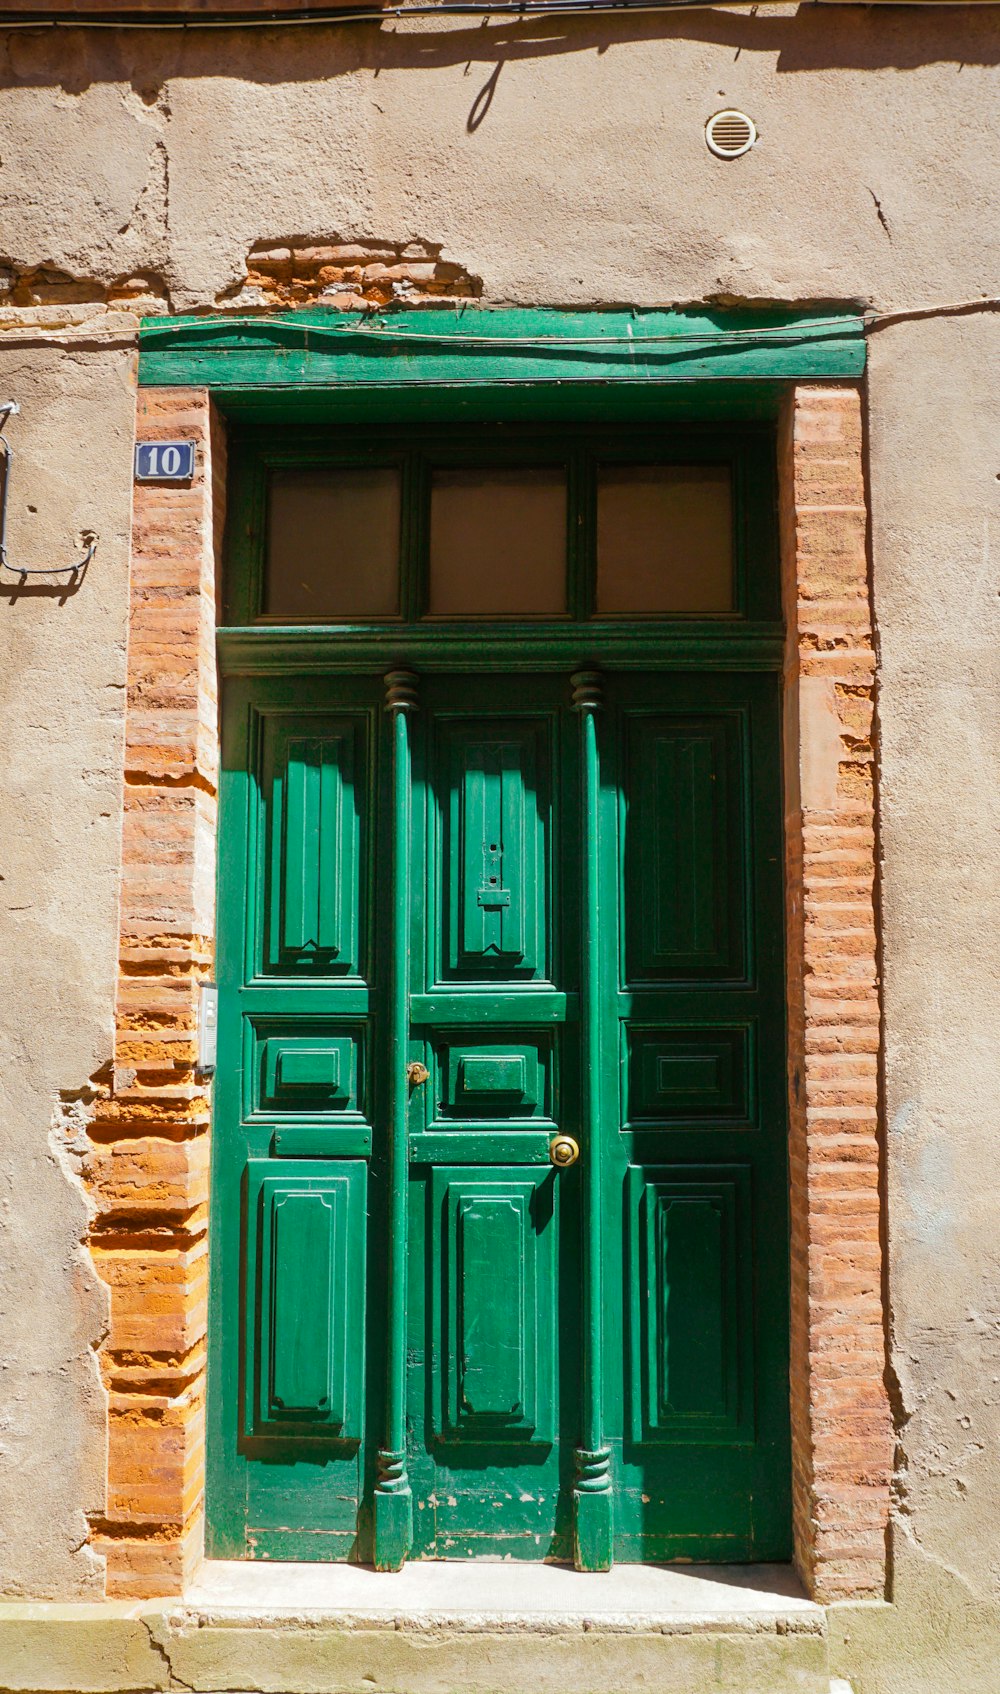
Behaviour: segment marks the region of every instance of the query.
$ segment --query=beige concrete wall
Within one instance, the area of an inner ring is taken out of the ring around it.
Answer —
[[[210,307],[241,283],[250,246],[294,236],[427,243],[475,279],[488,303],[664,303],[712,300],[857,300],[888,313],[975,305],[975,311],[879,328],[872,334],[869,396],[874,595],[881,648],[881,798],[887,1076],[889,1297],[899,1452],[894,1624],[850,1622],[845,1664],[864,1694],[996,1685],[989,1647],[1000,1642],[1000,1294],[995,1148],[1000,1140],[1000,599],[1000,315],[998,84],[1000,9],[767,8],[595,22],[577,19],[173,35],[27,31],[0,35],[0,260],[8,260],[9,306],[0,306],[0,391],[20,400],[11,542],[18,555],[61,558],[82,528],[100,531],[98,557],[75,595],[0,595],[3,797],[4,1104],[0,1580],[8,1593],[87,1595],[99,1574],[82,1543],[85,1511],[100,1511],[104,1461],[95,1348],[106,1316],[78,1247],[87,1212],[74,1176],[72,1108],[111,1057],[134,318],[115,299],[140,290],[177,308]],[[746,107],[760,128],[759,147],[731,166],[711,159],[701,135],[705,117],[727,103]]]

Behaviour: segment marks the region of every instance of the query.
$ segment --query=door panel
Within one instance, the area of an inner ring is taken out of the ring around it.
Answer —
[[[742,975],[747,937],[742,922],[745,830],[741,716],[666,717],[658,712],[629,712],[625,720],[626,748],[622,793],[628,808],[624,818],[625,974],[629,982]]]
[[[367,1221],[378,1213],[378,1190],[367,1170],[379,1105],[369,923],[379,764],[380,689],[367,682],[344,685],[277,680],[230,684],[225,698],[219,844],[219,1059],[215,1087],[213,1302],[209,1405],[210,1547],[233,1556],[356,1558],[366,1490],[367,1432],[372,1400],[366,1330],[379,1298]]]
[[[304,720],[267,722],[262,777],[270,811],[270,839],[265,857],[266,903],[265,971],[284,974],[361,974],[360,946],[363,915],[360,855],[364,772],[367,761],[364,728],[357,720],[313,716]]]
[[[344,1163],[334,1174],[326,1164],[303,1163],[275,1168],[277,1161],[250,1160],[247,1175],[247,1434],[289,1435],[299,1427],[341,1441],[360,1441],[362,1434],[364,1336],[366,1167],[361,1163]]]
[[[623,1127],[634,1128],[699,1123],[749,1128],[752,1124],[754,1075],[752,1067],[756,1030],[754,1024],[700,1028],[688,1026],[646,1028],[633,1024],[624,1026],[625,1043],[622,1058],[623,1100]]]
[[[603,851],[618,855],[618,980],[605,997],[606,1018],[618,1029],[622,1073],[611,1112],[620,1128],[608,1157],[605,1248],[613,1259],[614,1216],[623,1217],[620,1310],[625,1356],[608,1354],[608,1415],[622,1431],[615,1511],[617,1558],[782,1558],[788,1554],[789,1501],[787,1379],[787,1194],[785,1157],[783,941],[777,691],[771,678],[617,678],[612,686],[622,752],[617,784],[615,841]]]
[[[538,1052],[500,1052],[494,1045],[485,1049],[466,1050],[455,1060],[454,1049],[450,1050],[449,1095],[468,1117],[496,1116],[506,1106],[525,1105],[530,1113],[538,1107],[540,1094]],[[529,1061],[532,1081],[528,1082]]]
[[[445,716],[435,724],[434,779],[440,801],[443,828],[438,851],[442,910],[446,917],[447,947],[443,962],[442,979],[486,980],[549,977],[549,841],[551,830],[551,725],[512,718],[467,722]]]
[[[434,1213],[440,1218],[440,1251],[435,1256],[434,1334],[432,1368],[437,1383],[435,1435],[444,1441],[473,1443],[491,1448],[513,1442],[552,1443],[555,1431],[555,1374],[556,1224],[553,1174],[494,1169],[487,1174],[437,1169],[432,1183]]]
[[[521,1125],[554,1129],[553,1108],[554,1068],[553,1036],[548,1032],[533,1034],[495,1029],[491,1040],[470,1039],[464,1032],[452,1031],[434,1039],[435,1122],[479,1135],[488,1128],[501,1130]]]
[[[639,1318],[631,1334],[629,1384],[633,1440],[639,1444],[655,1441],[727,1442],[752,1439],[752,1306],[750,1282],[739,1270],[750,1262],[750,1167],[677,1167],[632,1168],[629,1173],[629,1309]]]
[[[328,1019],[255,1019],[250,1031],[257,1055],[250,1073],[251,1089],[249,1108],[251,1115],[310,1117],[361,1118],[360,1105],[366,1083],[363,1060],[363,1026],[338,1023]]]

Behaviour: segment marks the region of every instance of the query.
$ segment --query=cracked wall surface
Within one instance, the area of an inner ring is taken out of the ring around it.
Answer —
[[[108,1298],[79,1245],[92,1224],[79,1174],[80,1115],[91,1114],[113,1053],[135,330],[140,312],[294,303],[347,279],[364,297],[366,266],[419,265],[487,303],[646,304],[711,300],[858,301],[883,313],[968,304],[968,316],[883,326],[871,334],[866,406],[877,658],[888,1286],[896,1428],[895,1526],[891,1540],[895,1635],[867,1613],[847,1626],[844,1673],[860,1694],[937,1694],[943,1665],[949,1683],[993,1694],[1000,1607],[1000,1308],[994,1178],[1000,1112],[1000,161],[982,113],[995,109],[1000,58],[1000,9],[762,8],[675,16],[165,34],[65,31],[0,32],[0,397],[16,397],[23,411],[8,427],[19,456],[11,500],[11,552],[30,563],[64,559],[84,529],[100,535],[97,557],[74,593],[0,590],[0,689],[4,698],[1,939],[9,979],[2,1017],[0,1576],[6,1594],[92,1596],[104,1580],[86,1528],[108,1511],[99,1357],[109,1322]],[[762,139],[745,159],[726,165],[707,154],[701,128],[712,111],[733,104],[752,114]],[[277,249],[340,249],[328,262],[362,276],[320,280],[321,265],[278,276]]]

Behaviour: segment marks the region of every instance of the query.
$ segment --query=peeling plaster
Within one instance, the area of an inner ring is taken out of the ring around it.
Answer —
[[[254,243],[247,256],[245,276],[220,293],[218,303],[241,306],[278,306],[320,303],[342,308],[377,307],[426,299],[478,299],[482,293],[482,279],[469,273],[462,265],[442,258],[443,246],[422,240],[388,241],[369,240],[353,241],[335,235],[319,237],[294,236]]]

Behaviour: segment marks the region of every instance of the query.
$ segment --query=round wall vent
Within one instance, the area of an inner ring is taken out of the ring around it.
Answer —
[[[748,152],[758,138],[756,127],[747,115],[735,109],[727,109],[714,114],[707,122],[705,128],[705,138],[710,151],[718,157],[727,160],[735,159]]]

